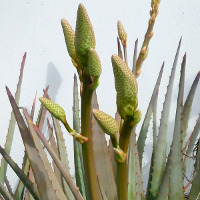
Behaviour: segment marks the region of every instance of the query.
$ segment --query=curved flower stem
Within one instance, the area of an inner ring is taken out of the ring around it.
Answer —
[[[84,78],[82,94],[81,99],[81,132],[83,136],[88,138],[88,142],[82,144],[82,148],[83,158],[85,173],[86,183],[88,190],[88,199],[91,200],[97,200],[101,199],[100,197],[100,193],[98,185],[96,171],[94,159],[93,143],[92,138],[90,127],[90,120],[91,102],[93,91],[88,87],[91,83],[90,78],[89,76],[85,76]]]
[[[121,163],[117,162],[117,180],[118,198],[120,200],[127,200],[128,198],[127,193],[128,195],[128,188],[127,171],[127,158],[124,163]],[[119,143],[120,148],[124,151],[125,154],[127,154],[129,143],[131,132],[133,128],[130,123],[132,121],[128,120],[125,120],[123,124],[123,125],[120,136]]]

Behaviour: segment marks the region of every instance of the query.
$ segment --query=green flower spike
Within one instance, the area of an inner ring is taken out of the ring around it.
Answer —
[[[121,21],[119,20],[117,24],[118,32],[119,37],[124,47],[125,45],[126,47],[127,38],[127,34],[123,26]]]
[[[69,54],[72,59],[72,60],[74,63],[76,59],[76,55],[74,43],[75,34],[72,28],[68,22],[66,21],[68,20],[62,19],[61,22],[63,30],[64,36],[65,36],[65,40],[67,48]]]
[[[116,138],[116,135],[119,131],[118,125],[115,119],[113,118],[109,115],[105,113],[104,112],[97,109],[93,109],[93,114],[95,118],[102,130],[113,138]]]
[[[117,55],[113,55],[112,58],[112,64],[114,73],[115,81],[115,86],[117,93],[117,110],[123,119],[126,119],[128,115],[129,116],[133,116],[136,109],[137,109],[138,103],[137,95],[138,91],[138,88],[136,79],[134,75],[130,69],[122,59]]]
[[[101,63],[99,58],[98,55],[94,49],[90,49],[88,53],[88,64],[86,68],[85,67],[84,72],[88,74],[88,75],[92,77],[91,78],[93,82],[90,86],[92,90],[94,90],[98,87],[99,83],[99,78],[101,74],[102,69],[101,68]]]
[[[77,15],[76,27],[75,34],[75,46],[76,54],[80,63],[85,64],[86,64],[87,60],[88,52],[91,48],[95,49],[95,37],[92,25],[89,18],[86,10],[83,4],[79,4]]]
[[[114,152],[114,157],[116,161],[120,163],[124,163],[124,162],[126,159],[127,154],[126,154],[121,150],[119,146],[117,148],[113,148]]]

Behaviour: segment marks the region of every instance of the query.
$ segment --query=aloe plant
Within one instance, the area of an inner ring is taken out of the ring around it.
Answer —
[[[180,40],[175,57],[164,102],[159,129],[157,127],[157,108],[159,89],[164,68],[164,62],[161,68],[146,114],[141,112],[138,105],[139,101],[138,97],[139,93],[137,79],[142,73],[142,65],[148,54],[148,46],[153,34],[153,29],[158,12],[160,0],[152,0],[149,23],[140,52],[137,58],[138,40],[136,40],[133,58],[133,65],[132,69],[128,66],[127,45],[127,33],[120,20],[117,24],[119,38],[117,38],[118,54],[111,55],[111,60],[115,82],[117,111],[115,119],[99,108],[96,91],[100,82],[102,68],[100,59],[95,49],[95,34],[89,17],[83,4],[78,5],[77,18],[75,32],[65,18],[61,20],[65,40],[68,52],[77,71],[77,75],[74,76],[73,100],[73,126],[66,120],[70,117],[61,106],[52,101],[48,93],[48,86],[44,92],[44,96],[39,98],[41,104],[36,123],[33,122],[36,100],[35,99],[30,113],[23,107],[18,108],[20,87],[22,80],[22,74],[25,62],[25,56],[23,59],[21,73],[15,99],[7,86],[6,89],[13,111],[10,128],[4,150],[0,145],[0,152],[4,158],[1,163],[0,174],[0,197],[6,199],[23,199],[27,200],[38,199],[46,200],[50,199],[57,200],[71,199],[101,200],[165,200],[184,199],[189,196],[191,200],[199,199],[200,193],[200,186],[199,182],[200,170],[199,159],[200,161],[199,141],[196,145],[199,136],[200,124],[199,118],[188,140],[186,142],[187,129],[193,100],[199,79],[199,72],[184,103],[184,86],[186,62],[186,53],[182,61],[173,138],[170,151],[167,152],[168,129],[170,108],[174,81],[181,44]],[[22,168],[19,167],[9,155],[14,131],[15,118],[18,125],[25,148],[25,154]],[[148,178],[147,188],[143,188],[142,173],[143,166],[142,161],[146,139],[148,137],[151,118],[153,125],[153,148]],[[74,139],[75,180],[70,174],[67,150],[63,136],[67,131]],[[16,191],[12,190],[6,177],[7,163],[12,168],[20,179]],[[188,167],[190,163],[193,149],[195,153],[193,157],[195,161],[194,170]],[[193,174],[191,182],[185,175],[190,170]],[[48,130],[46,134],[42,126],[47,119]],[[138,123],[142,123],[141,130],[137,128]],[[80,82],[80,95],[79,92],[77,76]],[[106,133],[110,139],[108,145],[106,139]],[[65,126],[63,132],[60,122]],[[141,122],[142,115],[145,116],[143,122]],[[50,155],[52,159],[47,156],[47,150]],[[139,133],[138,138],[135,133]]]

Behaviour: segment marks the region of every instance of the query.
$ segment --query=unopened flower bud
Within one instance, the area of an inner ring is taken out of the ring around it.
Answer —
[[[76,55],[74,43],[75,34],[72,28],[68,22],[66,21],[68,20],[62,19],[61,22],[63,30],[64,36],[65,36],[65,40],[67,48],[69,54],[73,61],[74,60],[76,59]]]
[[[91,48],[88,53],[88,61],[89,75],[96,78],[99,78],[101,73],[101,63],[98,55],[95,50]]]
[[[123,26],[121,21],[119,20],[117,24],[118,32],[119,37],[123,45],[126,46],[127,36],[127,34]]]
[[[117,55],[113,55],[112,58],[112,64],[114,73],[115,81],[115,86],[117,94],[117,110],[123,119],[126,119],[127,116],[133,116],[134,113],[138,105],[137,92],[138,94],[138,88],[136,79],[134,75],[130,69],[122,59]]]
[[[78,60],[82,63],[86,63],[88,55],[88,52],[92,47],[94,50],[95,46],[95,37],[92,25],[89,18],[86,10],[83,4],[79,4],[78,10],[77,13],[76,29],[75,32],[75,49]]]
[[[38,99],[40,100],[40,101],[45,107],[55,118],[59,120],[63,123],[67,122],[66,121],[66,117],[64,109],[59,105],[52,101],[46,98],[42,97]]]
[[[97,109],[93,109],[93,114],[96,120],[103,131],[109,135],[114,138],[119,131],[118,125],[115,119],[113,118],[109,115],[105,113],[104,112]]]

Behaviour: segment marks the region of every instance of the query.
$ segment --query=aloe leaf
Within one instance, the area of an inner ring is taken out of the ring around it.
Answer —
[[[148,182],[146,195],[146,199],[149,199],[150,197],[150,192],[151,186],[152,176],[154,165],[153,167],[154,162],[153,162],[155,158],[155,153],[157,141],[157,119],[156,121],[157,115],[157,106],[158,92],[157,92],[154,99],[153,112],[153,147],[151,159],[151,163],[150,167],[149,176]]]
[[[199,196],[200,190],[200,186],[199,182],[200,178],[200,163],[199,165],[200,161],[200,142],[198,145],[198,150],[196,160],[194,172],[194,178],[193,176],[192,186],[190,191],[189,198],[191,200],[196,200],[200,198],[198,198]]]
[[[129,149],[128,166],[128,183],[129,181],[128,188],[128,200],[137,200],[136,182],[136,153],[133,151],[135,150],[134,147],[136,144],[135,128],[133,128],[130,139]]]
[[[108,199],[117,199],[117,190],[112,166],[109,155],[107,144],[105,137],[105,135],[94,118],[93,114],[92,116],[91,114],[91,131],[93,135],[93,144],[95,159],[95,164],[99,181],[103,188]],[[92,109],[97,109],[100,107],[99,106],[97,102],[97,97],[96,92],[93,93],[92,104]]]
[[[28,157],[27,158],[27,153],[25,152],[24,158],[24,162],[23,169],[25,174],[28,175],[29,173],[29,178],[34,184],[35,182],[35,181],[32,171],[30,167],[30,163]],[[17,188],[15,192],[15,196],[14,194],[15,199],[19,199],[21,196],[24,190],[24,185],[22,181],[20,179],[17,187]],[[41,115],[43,111],[43,107],[41,107],[40,110],[39,115],[38,113],[37,124],[38,126],[42,127],[44,122],[41,117]],[[37,91],[35,97],[36,98],[34,98],[31,111],[31,119],[33,119],[35,111],[35,107],[37,95]],[[44,91],[44,95],[42,96],[46,97],[47,95],[47,94],[49,87],[47,87]],[[29,194],[30,193],[26,191],[25,194],[25,196],[27,192],[30,200],[31,197],[33,200],[33,197]],[[41,126],[40,124],[41,122]]]
[[[40,198],[40,197],[39,193],[37,189],[24,173],[18,166],[5,151],[0,145],[0,152],[1,154],[7,162],[15,172],[20,179],[21,180],[22,180],[24,184],[33,196],[34,198],[39,200]]]
[[[7,153],[10,154],[13,138],[14,132],[16,121],[15,117],[13,112],[12,111],[7,135],[6,140],[5,146],[4,148]],[[23,72],[25,64],[26,56],[26,52],[23,57],[23,59],[21,65],[19,80],[18,82],[16,91],[15,96],[15,100],[18,106],[20,97],[22,81],[23,76]],[[2,158],[1,162],[0,171],[0,180],[3,184],[5,180],[5,177],[7,169],[7,164],[3,158]]]
[[[58,157],[59,155],[58,151],[57,146],[54,135],[53,134],[53,128],[52,128],[48,119],[47,117],[47,123],[49,135],[49,140],[52,148]],[[60,171],[56,165],[54,161],[53,163],[54,171],[58,181],[61,186],[63,186],[62,177]]]
[[[177,51],[175,57],[171,74],[169,81],[169,83],[166,94],[165,99],[163,106],[163,110],[162,112],[160,124],[156,150],[155,155],[155,159],[153,173],[151,189],[151,196],[154,198],[156,198],[159,190],[159,187],[161,183],[163,172],[165,164],[166,151],[167,143],[167,133],[168,127],[169,115],[171,103],[171,98],[173,89],[173,85],[174,81],[176,68],[179,54],[181,43],[181,39],[180,39]]]
[[[142,200],[145,200],[143,185],[142,176],[142,171],[141,166],[139,160],[139,154],[138,152],[137,145],[135,145],[135,150],[134,150],[136,153],[136,184],[137,198],[141,199],[140,198],[140,196]]]
[[[198,72],[192,85],[186,100],[184,104],[183,113],[183,117],[184,115],[183,120],[183,148],[185,145],[185,139],[187,132],[188,124],[190,116],[190,114],[191,110],[194,97],[196,90],[199,80],[200,76],[200,72]]]
[[[54,151],[51,147],[46,139],[37,126],[32,123],[33,127],[36,132],[38,136],[41,140],[51,156],[54,161],[61,172],[66,182],[67,182],[70,189],[74,195],[74,197],[78,200],[83,200],[83,198],[80,193],[79,190],[79,188],[75,185],[71,176],[67,171],[65,167],[64,167],[62,163]]]
[[[54,189],[53,188],[52,184],[53,184],[49,177],[49,176],[45,168],[43,161],[40,156],[33,140],[32,136],[31,136],[29,131],[20,112],[14,99],[9,89],[6,86],[7,93],[14,113],[24,144],[26,151],[30,161],[31,167],[33,171],[41,198],[42,199],[57,199],[57,196]],[[65,199],[65,198],[66,197],[62,198]],[[60,195],[60,190],[59,193]]]
[[[82,150],[80,142],[79,144],[74,138],[74,157],[75,167],[76,183],[77,185],[80,189],[80,191],[84,199],[86,199],[86,194],[84,178],[84,174],[82,156]],[[80,123],[79,110],[79,106],[78,89],[77,78],[75,74],[74,76],[74,80],[73,97],[73,129],[77,131],[79,134],[81,131]]]
[[[35,96],[32,107],[31,112],[31,116],[30,114],[31,119],[33,119],[35,111],[35,108],[37,96],[37,91],[35,95]]]
[[[13,195],[13,191],[9,181],[6,175],[5,179],[5,183],[8,190],[11,195],[12,197]]]
[[[159,191],[157,200],[168,200],[169,194],[169,178],[170,170],[170,166],[171,150],[170,153],[169,152],[167,163],[163,174],[162,181],[160,186],[160,190]]]
[[[22,181],[20,180],[19,182],[16,190],[14,196],[15,199],[20,199],[20,198],[22,195],[24,189],[24,185]],[[27,176],[29,171],[30,165],[29,159],[26,159],[25,166],[24,164],[23,171],[26,176]]]
[[[47,111],[46,108],[43,107],[42,103],[41,103],[39,112],[36,122],[36,123],[39,127],[41,131],[44,123],[45,116]],[[44,91],[43,97],[45,97],[45,99],[48,95],[48,91],[49,87],[48,85]]]
[[[144,149],[145,143],[147,136],[148,130],[150,123],[151,118],[153,110],[154,98],[159,89],[160,84],[164,67],[164,62],[159,73],[156,84],[155,85],[153,93],[147,110],[142,126],[140,132],[138,140],[138,146],[139,158],[141,164],[142,162],[143,153]]]
[[[67,150],[66,151],[65,141],[63,135],[63,133],[60,126],[59,120],[58,120],[52,116],[53,120],[57,142],[58,149],[59,155],[59,157],[63,165],[66,169],[69,174],[70,174],[69,164]],[[74,199],[74,197],[68,185],[65,180],[63,180],[64,188],[64,190],[68,198],[72,200]]]
[[[50,181],[51,181],[51,185],[48,187],[51,187],[53,195],[52,200],[54,196],[55,199],[67,199],[62,189],[62,188],[58,182],[57,178],[56,178],[55,174],[52,169],[51,165],[49,161],[39,138],[36,133],[31,124],[31,119],[26,109],[23,109],[23,112],[28,123],[29,128],[31,136],[32,136],[35,146],[38,151],[40,157],[42,161],[48,176]],[[37,177],[36,180],[37,182]],[[35,177],[35,174],[34,175]],[[48,191],[49,193],[49,190]]]
[[[98,181],[98,182],[101,194],[102,200],[108,200],[104,190],[101,183],[100,183],[98,178],[97,177]]]
[[[137,56],[137,54],[138,40],[138,38],[135,42],[134,52],[133,57],[133,64],[132,71],[135,75],[136,66]]]
[[[194,128],[193,132],[191,136],[190,140],[186,153],[185,152],[186,156],[184,158],[184,171],[186,174],[188,167],[189,163],[191,155],[192,155],[196,140],[197,140],[200,130],[200,113],[199,116]]]
[[[9,193],[2,183],[0,181],[0,193],[4,198],[6,200],[14,200],[10,193]],[[1,197],[1,196],[0,195],[0,197]]]
[[[184,200],[183,179],[184,175],[183,174],[183,165],[182,144],[182,139],[183,133],[182,129],[183,123],[183,101],[184,89],[185,73],[186,57],[186,53],[183,58],[182,64],[181,67],[181,74],[179,86],[179,90],[177,102],[177,107],[175,121],[175,125],[174,129],[173,140],[171,149],[172,153],[171,155],[170,176],[170,181],[169,196],[169,200],[179,199],[183,199]]]

